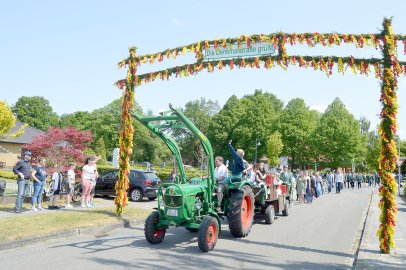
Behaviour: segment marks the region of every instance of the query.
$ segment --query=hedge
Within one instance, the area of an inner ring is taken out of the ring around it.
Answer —
[[[11,170],[7,170],[1,169],[0,172],[0,178],[13,179],[17,179],[17,175],[12,171]]]
[[[158,166],[154,168],[154,170],[160,179],[164,181],[169,178],[171,173],[173,169],[173,167],[164,167],[162,168]],[[202,176],[205,177],[207,176],[207,171],[201,171],[197,169],[191,168],[193,169],[186,169],[186,174],[189,179],[191,178],[200,177]],[[10,170],[0,170],[0,178],[13,179],[17,179],[17,175],[16,175]],[[118,170],[118,168],[113,167],[109,165],[98,165],[98,171],[100,175],[101,175],[109,171],[116,170]],[[145,170],[146,170],[145,166],[132,166],[132,169]],[[79,167],[75,170],[81,170],[81,167]]]
[[[167,180],[170,176],[171,173],[173,169],[173,167],[164,167],[162,168],[158,166],[153,168],[159,178],[163,181]],[[204,177],[207,176],[207,171],[202,171],[195,169],[186,169],[186,174],[189,179],[191,178],[200,177],[203,175]],[[119,169],[108,165],[99,165],[97,166],[99,174],[101,175],[109,171],[115,170],[116,171]],[[141,166],[137,165],[138,166],[133,166],[130,168],[134,169],[141,170],[146,170],[145,166]]]

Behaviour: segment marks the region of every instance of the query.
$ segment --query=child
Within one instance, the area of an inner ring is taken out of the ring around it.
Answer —
[[[60,187],[62,178],[60,167],[56,166],[55,167],[56,169],[52,176],[51,184],[50,186],[52,190],[50,197],[49,205],[48,209],[52,210],[61,209],[55,204],[58,202],[56,202],[60,192]]]
[[[65,208],[69,209],[74,207],[70,204],[71,200],[71,197],[73,193],[74,189],[75,179],[75,173],[74,171],[75,167],[75,163],[70,163],[70,165],[67,175],[68,180],[66,192],[66,204]]]

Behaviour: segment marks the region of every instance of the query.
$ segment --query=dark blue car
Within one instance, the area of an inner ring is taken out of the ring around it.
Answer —
[[[160,182],[160,180],[154,172],[150,171],[135,170],[131,170],[129,176],[129,195],[130,200],[135,201],[142,201],[145,196],[150,200],[155,200],[157,196],[157,192]],[[118,171],[113,170],[103,174],[97,179],[95,193],[96,195],[111,196],[115,196],[115,186],[118,179]]]

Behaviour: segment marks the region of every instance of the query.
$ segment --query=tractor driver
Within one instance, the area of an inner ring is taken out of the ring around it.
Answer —
[[[228,190],[228,185],[229,187],[230,180],[234,179],[241,178],[244,172],[245,173],[251,167],[249,166],[244,165],[244,159],[243,161],[244,151],[241,149],[237,149],[237,151],[233,148],[232,144],[232,140],[230,140],[228,146],[231,153],[233,157],[232,171],[232,176],[227,178],[223,179],[223,181],[219,183],[217,191],[218,205],[218,211],[221,212],[221,205],[224,194],[225,191]]]
[[[228,177],[228,170],[226,166],[224,164],[224,160],[221,156],[217,156],[216,158],[215,156],[215,168],[214,173],[216,180],[216,182],[217,184],[221,182],[227,177]]]

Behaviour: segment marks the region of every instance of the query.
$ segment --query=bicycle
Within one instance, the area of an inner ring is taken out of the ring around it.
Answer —
[[[82,192],[82,186],[81,182],[76,182],[74,185],[72,197],[72,201],[75,202],[80,201],[81,196]]]

